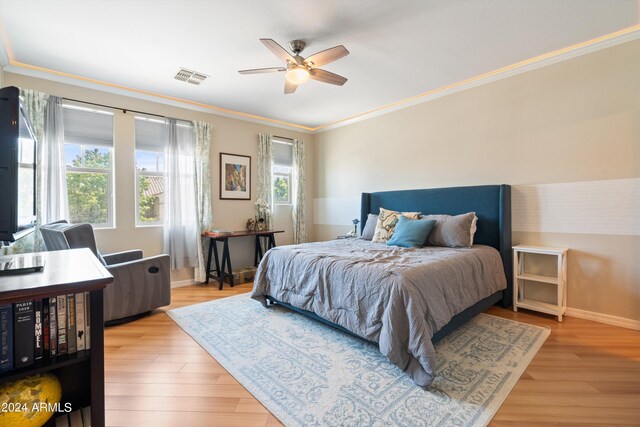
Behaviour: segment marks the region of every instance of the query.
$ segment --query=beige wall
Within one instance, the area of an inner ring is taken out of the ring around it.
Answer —
[[[569,228],[558,218],[545,218],[545,212],[534,212],[541,226],[531,231],[531,219],[514,217],[514,243],[570,247],[568,305],[573,308],[632,319],[640,320],[640,210],[637,202],[629,203],[629,198],[640,198],[640,41],[634,41],[394,112],[315,135],[315,233],[318,240],[332,238],[349,228],[348,219],[359,216],[359,193],[384,190],[506,183],[513,185],[514,197],[525,209],[513,214],[526,216],[526,209],[537,209],[544,204],[530,204],[527,188],[550,182],[566,195],[554,202],[553,212],[574,212],[577,218],[568,218]],[[602,200],[613,201],[598,218],[590,218],[590,212],[578,209],[587,197],[597,207],[599,198],[590,193],[590,188],[605,189]],[[583,181],[580,194],[572,194],[563,183]],[[621,188],[630,188],[619,185],[622,178],[630,178],[631,192],[626,194]],[[622,216],[626,219],[625,226],[606,228],[607,223],[615,224]]]
[[[257,162],[257,133],[269,132],[282,137],[305,139],[308,172],[307,186],[310,194],[313,183],[313,136],[289,130],[161,104],[31,77],[4,72],[4,84],[42,91],[54,95],[188,120],[208,121],[213,127],[210,159],[211,171],[212,207],[214,228],[239,230],[245,228],[246,220],[254,215],[254,209]],[[97,230],[96,234],[100,250],[107,253],[136,248],[144,249],[146,255],[158,255],[163,252],[162,227],[135,227],[135,181],[134,170],[135,130],[134,113],[115,110],[114,116],[116,228]],[[219,152],[249,155],[252,161],[252,201],[219,200]],[[234,268],[253,265],[253,241],[249,238],[240,238],[230,243]],[[287,232],[275,236],[278,244],[288,244],[292,243],[291,209],[287,206],[278,206],[276,210],[276,224]],[[192,271],[173,271],[172,278],[173,282],[193,278]],[[309,197],[308,213],[312,216],[312,201]]]

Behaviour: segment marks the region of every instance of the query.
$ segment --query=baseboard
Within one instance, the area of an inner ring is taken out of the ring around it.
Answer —
[[[565,314],[567,316],[594,321],[611,325],[640,331],[640,321],[626,318],[620,317],[573,308],[567,307]]]
[[[194,285],[197,283],[193,280],[195,279],[186,279],[188,280],[177,281],[171,282],[171,288],[176,288],[188,286],[193,285]]]

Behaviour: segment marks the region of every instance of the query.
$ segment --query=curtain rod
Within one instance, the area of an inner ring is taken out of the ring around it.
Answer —
[[[145,112],[137,110],[121,108],[108,105],[104,104],[90,102],[76,99],[63,97],[62,99],[64,100],[82,103],[91,105],[96,106],[108,108],[116,110],[120,110],[124,113],[130,112],[142,114],[161,118],[165,118],[167,117],[162,115],[151,113]],[[293,142],[293,138],[283,137],[275,135],[273,137],[286,140]],[[179,120],[184,120],[183,118]]]
[[[166,118],[166,116],[136,110],[117,107],[112,106],[104,104],[96,103],[75,99],[63,97],[62,99],[64,100],[82,103],[91,105],[95,106],[104,107],[116,110],[120,110],[124,113],[130,112],[142,114],[162,118]]]

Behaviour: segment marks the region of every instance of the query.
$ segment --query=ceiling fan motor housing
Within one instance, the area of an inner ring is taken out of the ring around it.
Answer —
[[[302,40],[293,40],[289,42],[289,46],[292,52],[298,55],[304,50],[306,46],[306,42]]]

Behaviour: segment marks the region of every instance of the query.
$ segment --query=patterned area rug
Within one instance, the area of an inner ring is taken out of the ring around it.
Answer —
[[[482,314],[449,335],[437,345],[437,377],[429,391],[419,388],[400,370],[380,354],[376,346],[281,307],[265,308],[245,294],[168,311],[169,316],[190,335],[286,426],[484,426],[489,422],[550,333],[547,329]]]

